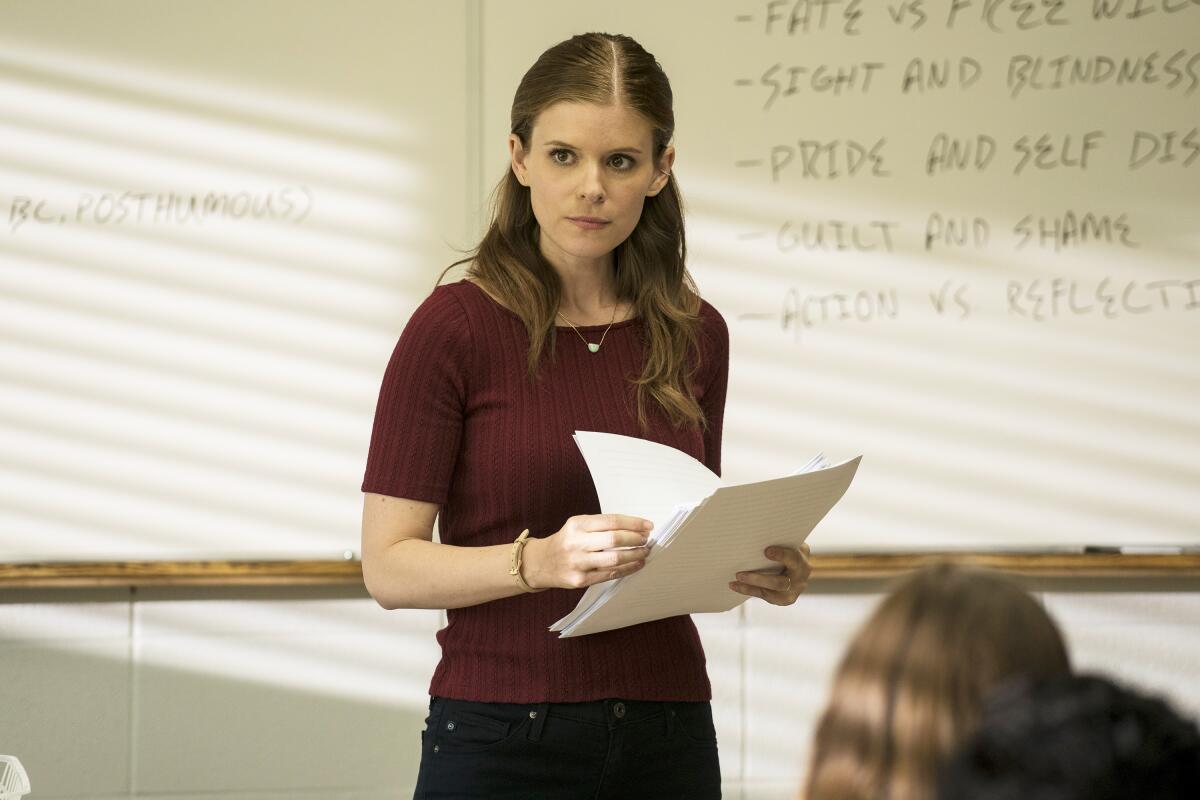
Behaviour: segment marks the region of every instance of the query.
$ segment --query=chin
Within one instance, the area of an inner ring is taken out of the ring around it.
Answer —
[[[607,242],[599,245],[583,246],[574,248],[570,251],[573,256],[580,258],[599,258],[611,255],[620,242]]]
[[[558,249],[574,258],[587,259],[601,258],[611,254],[624,239],[619,240],[611,236],[587,238],[575,236],[565,239],[558,239],[555,243]]]
[[[571,231],[571,237],[562,243],[568,245],[570,252],[577,257],[598,257],[609,254],[627,239],[632,231],[622,231],[605,230],[593,232],[591,236],[575,231]]]

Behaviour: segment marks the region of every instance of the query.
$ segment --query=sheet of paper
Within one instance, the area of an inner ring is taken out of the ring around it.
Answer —
[[[855,473],[859,458],[830,469],[820,455],[788,477],[726,488],[702,463],[675,448],[632,437],[592,432],[576,432],[575,439],[590,469],[603,512],[638,515],[654,521],[654,547],[644,569],[628,577],[591,586],[572,612],[550,627],[564,636],[582,635],[678,614],[729,610],[747,598],[727,588],[736,571],[779,567],[761,553],[770,544],[797,546],[844,493]]]
[[[678,504],[695,504],[721,486],[721,479],[701,462],[678,449],[637,438],[597,432],[577,431],[574,438],[587,464],[597,491],[601,512],[635,516],[649,519],[654,525],[651,535],[652,542],[670,530],[668,525]],[[602,595],[612,590],[612,581],[590,586],[574,611],[550,627],[552,631],[560,631]]]
[[[658,530],[668,520],[674,507],[679,504],[698,502],[711,494],[722,485],[721,479],[701,462],[676,448],[637,438],[604,433],[579,431],[575,433],[574,438],[584,457],[595,485],[602,513],[618,513],[650,519]]]
[[[771,544],[798,547],[844,493],[860,462],[859,457],[838,466],[816,472],[745,485],[719,488],[703,507],[703,513],[695,515],[678,532],[673,542],[652,555],[644,569],[624,579],[620,591],[612,593],[603,604],[593,605],[565,627],[561,636],[583,635],[681,614],[728,611],[748,598],[727,588],[737,571],[777,568],[779,564],[766,558],[763,552]]]

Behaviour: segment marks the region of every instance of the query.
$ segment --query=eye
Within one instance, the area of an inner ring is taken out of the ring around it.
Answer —
[[[557,148],[550,151],[549,156],[554,163],[561,165],[566,165],[570,163],[573,157],[572,151],[561,148]]]
[[[626,171],[632,169],[635,165],[635,161],[630,157],[623,154],[614,154],[610,160],[610,164],[615,168],[621,171]]]

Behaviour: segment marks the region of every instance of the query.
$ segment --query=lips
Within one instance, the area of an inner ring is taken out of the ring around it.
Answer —
[[[585,216],[578,217],[568,217],[567,219],[579,227],[586,229],[599,229],[610,223],[607,219]]]

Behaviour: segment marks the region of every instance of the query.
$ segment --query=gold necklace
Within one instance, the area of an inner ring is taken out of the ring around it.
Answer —
[[[579,331],[575,325],[560,312],[557,313],[574,329],[577,334],[586,345],[591,353],[597,353],[603,343],[608,331],[614,323],[617,306],[614,305],[613,317],[603,334],[599,343],[588,342]]]

